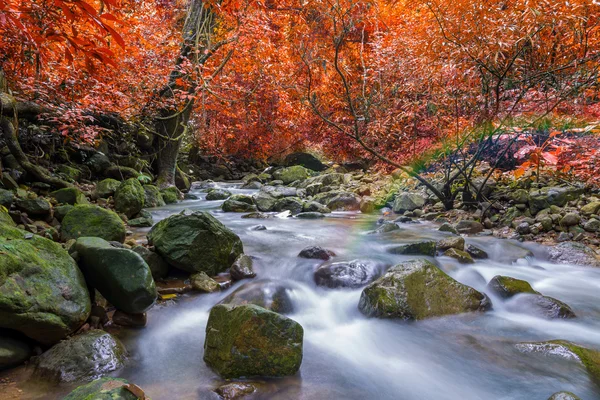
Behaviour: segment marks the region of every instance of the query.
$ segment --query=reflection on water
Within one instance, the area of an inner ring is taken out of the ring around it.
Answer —
[[[384,249],[391,244],[421,238],[439,239],[444,236],[433,223],[403,224],[400,230],[382,234],[369,234],[375,227],[377,217],[351,213],[335,213],[322,220],[301,220],[292,218],[242,219],[240,214],[219,212],[220,201],[204,201],[202,191],[195,191],[202,198],[152,210],[156,222],[185,209],[210,211],[241,237],[246,253],[256,257],[255,268],[259,278],[291,281],[294,313],[289,316],[301,323],[305,331],[304,358],[300,373],[295,377],[265,382],[261,393],[250,398],[265,399],[547,399],[552,393],[562,390],[573,391],[583,399],[600,399],[600,391],[590,380],[582,367],[568,360],[552,359],[536,354],[524,354],[516,350],[514,344],[521,341],[565,339],[600,349],[600,269],[551,264],[543,261],[545,250],[537,245],[513,243],[489,237],[467,238],[467,243],[477,244],[492,257],[466,267],[446,257],[437,258],[440,267],[456,279],[488,294],[494,303],[494,310],[484,314],[467,314],[410,323],[364,318],[357,309],[361,289],[329,289],[315,286],[312,272],[323,262],[296,258],[299,251],[309,245],[320,245],[337,253],[335,261],[365,259],[391,266],[410,257],[389,254]],[[129,379],[139,385],[154,399],[218,399],[212,391],[221,381],[202,361],[204,332],[210,308],[242,284],[238,282],[225,292],[205,295],[186,295],[178,299],[176,305],[159,305],[149,312],[148,326],[142,330],[122,332],[121,337],[131,353],[130,364],[115,375]],[[494,275],[506,275],[529,281],[534,289],[569,304],[579,317],[573,320],[549,321],[520,312],[487,291],[486,284]],[[523,251],[523,245],[536,255],[532,258],[515,260]],[[23,385],[27,398],[54,398],[46,392],[45,396],[37,397]],[[242,190],[226,185],[234,193],[252,193],[252,190]],[[260,231],[251,229],[260,224],[268,229]]]

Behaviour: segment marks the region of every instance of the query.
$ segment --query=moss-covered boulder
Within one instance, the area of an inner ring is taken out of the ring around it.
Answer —
[[[130,179],[136,179],[141,173],[135,169],[129,167],[112,165],[105,170],[105,177],[116,179],[122,181]]]
[[[548,398],[548,400],[581,400],[581,398],[574,394],[570,392],[564,391],[559,392],[555,393]]]
[[[142,313],[153,305],[157,297],[156,287],[149,267],[141,256],[134,251],[124,248],[113,247],[110,243],[100,238],[90,237],[80,237],[71,248],[72,253],[78,260],[78,264],[85,277],[88,284],[96,289],[112,304],[117,308],[128,313]]]
[[[268,193],[261,191],[254,196],[254,201],[258,209],[259,210],[264,212],[273,211],[277,199]]]
[[[160,191],[157,186],[151,185],[144,185],[143,187],[145,195],[144,203],[144,207],[150,208],[161,207],[166,204]]]
[[[276,281],[267,279],[263,279],[250,282],[248,282],[238,288],[222,300],[219,304],[243,305],[248,304],[253,304],[278,313],[291,313],[294,309],[291,297],[292,287],[280,281]]]
[[[427,260],[411,260],[398,265],[388,270],[386,274],[365,288],[362,293],[359,304],[359,310],[364,314],[370,317],[387,318],[396,318],[406,320],[418,320],[433,317],[469,312],[487,310],[490,306],[489,300],[485,295],[470,287],[462,284],[453,279]]]
[[[466,252],[462,250],[459,250],[455,248],[449,248],[442,254],[445,256],[453,258],[463,264],[469,264],[474,263],[474,261],[472,257]]]
[[[133,392],[136,391],[126,380],[116,378],[107,377],[99,379],[77,388],[67,395],[63,400],[138,400],[141,398]]]
[[[436,252],[436,242],[434,241],[424,240],[426,241],[420,241],[398,245],[389,248],[388,251],[393,254],[410,255],[416,255],[435,256]]]
[[[95,193],[96,198],[107,198],[114,195],[115,192],[122,182],[111,178],[108,178],[101,181],[96,184]]]
[[[112,211],[93,205],[79,205],[70,210],[63,218],[61,226],[61,237],[64,241],[81,237],[98,237],[108,241],[115,241],[122,242],[125,240],[126,230],[124,222],[120,219],[118,215]]]
[[[540,294],[539,292],[535,291],[527,281],[522,280],[506,276],[497,275],[493,277],[490,281],[487,286],[490,291],[503,298],[509,298],[522,293],[536,294]]]
[[[529,202],[530,210],[533,216],[543,209],[553,206],[564,207],[568,201],[574,200],[579,198],[583,192],[583,189],[570,186],[566,186],[564,187],[546,187],[530,191],[529,196]]]
[[[129,219],[139,213],[144,206],[145,198],[145,193],[144,189],[138,180],[134,178],[130,178],[123,182],[121,184],[117,189],[114,196],[115,211],[126,215]]]
[[[74,187],[60,189],[49,194],[53,198],[60,204],[68,204],[72,205],[79,204],[87,204],[88,201],[84,194],[78,189]]]
[[[211,310],[206,329],[204,361],[223,378],[234,378],[258,376],[263,377],[274,377],[294,375],[298,372],[302,361],[303,351],[303,329],[301,325],[289,318],[255,305],[248,305],[236,306],[223,304],[214,306]]]
[[[8,210],[2,206],[0,206],[0,225],[15,226],[17,225],[15,223],[8,212]]]
[[[216,188],[212,189],[208,192],[206,196],[206,200],[211,201],[220,200],[224,200],[230,197],[233,194],[229,191],[224,189]]]
[[[577,360],[580,364],[584,366],[591,379],[600,387],[600,351],[581,346],[571,342],[563,340],[552,340],[554,341],[540,342],[520,343],[516,345],[517,349],[525,353],[538,353],[546,355],[550,359],[557,357],[573,360]]]
[[[82,274],[73,260],[59,244],[36,235],[29,237],[27,232],[11,227],[6,224],[0,224],[0,327],[16,330],[21,332],[33,339],[45,344],[52,344],[62,339],[80,327],[88,318],[91,307],[88,290]]]
[[[156,251],[172,266],[190,272],[199,272],[203,271],[212,276],[224,271],[229,268],[238,256],[243,253],[243,246],[241,240],[236,234],[207,212],[195,212],[189,215],[181,214],[171,216],[157,223],[148,234],[148,241],[155,246]]]
[[[306,179],[311,176],[311,171],[304,167],[300,165],[290,166],[291,167],[283,168],[278,170],[273,173],[273,178],[276,180],[281,180],[286,185],[291,183],[295,181],[301,181]]]
[[[82,175],[82,171],[76,168],[66,165],[62,164],[64,165],[59,165],[57,169],[57,172],[61,175],[67,180],[71,182],[81,179]]]
[[[177,202],[180,198],[180,194],[179,190],[175,187],[167,187],[169,188],[162,189],[160,192],[162,196],[165,203],[168,204],[172,204],[177,203]]]
[[[360,198],[353,193],[344,191],[339,191],[335,190],[333,191],[325,192],[318,195],[314,197],[314,200],[322,204],[326,205],[327,208],[334,211],[355,211],[360,209]]]
[[[37,198],[33,199],[19,199],[15,202],[18,209],[26,213],[31,217],[37,217],[41,218],[46,217],[52,212],[52,207],[50,203],[46,200],[42,198]]]
[[[96,379],[123,366],[126,355],[125,347],[117,338],[102,330],[91,330],[59,343],[35,359],[33,364],[34,370],[34,375],[55,382],[69,382]]]
[[[257,211],[257,208],[254,204],[254,199],[250,196],[239,194],[230,196],[227,200],[225,200],[221,207],[224,212],[250,212]]]
[[[436,246],[439,251],[444,251],[453,248],[459,250],[464,250],[465,241],[463,237],[459,236],[452,236],[445,238],[438,241]]]

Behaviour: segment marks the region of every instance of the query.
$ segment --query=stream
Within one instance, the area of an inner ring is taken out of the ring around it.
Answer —
[[[241,214],[220,212],[221,201],[206,201],[201,189],[193,189],[199,199],[150,210],[156,222],[184,209],[209,211],[241,237],[246,254],[253,256],[257,278],[284,282],[291,290],[294,312],[288,315],[304,327],[304,357],[298,376],[264,381],[258,393],[244,398],[304,400],[325,399],[431,399],[442,400],[500,399],[545,400],[556,391],[572,391],[583,399],[600,399],[600,390],[590,379],[582,366],[571,360],[517,351],[515,344],[520,342],[562,339],[600,349],[600,269],[546,263],[545,247],[536,244],[514,242],[489,236],[467,237],[465,241],[484,249],[491,258],[463,266],[450,257],[436,257],[440,268],[457,280],[487,294],[493,302],[493,310],[485,313],[472,313],[412,322],[366,318],[356,309],[362,289],[331,289],[315,286],[313,272],[323,261],[297,258],[299,251],[310,245],[318,245],[336,252],[335,261],[359,259],[373,261],[383,269],[412,258],[385,252],[387,246],[420,238],[439,239],[445,237],[436,223],[400,224],[400,230],[378,234],[373,232],[381,215],[368,215],[352,212],[335,212],[320,220],[305,220],[293,218],[242,219]],[[244,280],[221,292],[210,294],[187,294],[149,310],[147,327],[139,330],[123,329],[119,335],[131,354],[128,365],[112,375],[125,378],[141,387],[152,400],[220,399],[212,390],[224,382],[202,361],[205,329],[210,308],[238,287],[251,281]],[[511,301],[496,297],[486,289],[486,284],[494,275],[505,275],[526,280],[538,291],[569,304],[578,317],[571,320],[547,320],[527,313]],[[40,387],[22,384],[23,398],[60,398],[64,390],[52,388],[40,397]],[[235,193],[253,194],[257,191],[239,189],[239,184],[219,185]],[[535,257],[516,259],[523,248],[533,251]],[[252,230],[257,225],[264,225],[267,230]]]

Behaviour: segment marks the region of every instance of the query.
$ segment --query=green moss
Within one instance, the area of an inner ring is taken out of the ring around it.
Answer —
[[[436,250],[436,241],[421,241],[412,243],[404,244],[390,248],[388,251],[393,254],[412,255],[418,255],[435,256]]]
[[[296,322],[286,317],[255,305],[244,305],[240,306],[226,305],[217,305],[212,308],[207,322],[204,361],[223,378],[251,377],[255,376],[272,377],[293,375],[299,370],[302,360],[303,338],[303,328]]]
[[[453,258],[457,260],[461,263],[466,264],[474,263],[474,261],[472,257],[466,252],[455,248],[451,248],[442,253],[446,256]]]
[[[488,284],[488,288],[501,297],[508,298],[516,295],[522,293],[536,294],[540,294],[539,292],[535,291],[527,281],[522,280],[506,276],[499,275],[492,278]]]
[[[123,182],[116,191],[114,197],[115,210],[119,213],[125,214],[128,218],[131,218],[140,212],[144,205],[146,195],[144,189],[140,183],[136,178],[130,178]]]
[[[114,195],[114,194],[117,189],[121,184],[121,182],[115,179],[107,178],[97,183],[95,191],[97,198],[107,198]]]
[[[555,343],[560,344],[566,347],[576,355],[579,359],[586,369],[592,380],[600,387],[600,351],[579,346],[571,342],[558,340],[559,341],[552,341],[549,343]]]
[[[64,216],[61,226],[61,236],[64,241],[86,236],[99,237],[108,241],[114,241],[123,242],[126,235],[126,230],[125,225],[118,215],[112,211],[93,205],[79,205],[74,208]]]
[[[72,205],[79,204],[86,204],[89,202],[85,196],[79,189],[73,187],[71,188],[65,188],[55,191],[50,194],[60,204],[68,204]]]
[[[166,204],[164,200],[162,195],[157,187],[153,185],[144,185],[143,188],[145,193],[145,197],[144,206],[149,208],[160,207],[164,206]]]
[[[126,380],[114,378],[106,377],[94,381],[88,384],[79,387],[62,399],[65,400],[136,400],[139,398],[124,387],[129,384]]]
[[[4,206],[0,206],[0,225],[5,224],[11,226],[16,226],[16,225],[10,216],[7,210]]]
[[[164,201],[166,204],[170,204],[177,203],[177,202],[179,198],[179,192],[177,188],[175,187],[169,187],[160,191]]]
[[[307,179],[311,176],[311,171],[304,167],[299,165],[296,165],[275,171],[273,175],[274,179],[283,181],[284,184],[289,184],[295,181],[299,181]]]

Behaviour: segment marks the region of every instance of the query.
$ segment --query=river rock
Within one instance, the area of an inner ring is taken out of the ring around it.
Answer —
[[[311,170],[319,172],[324,171],[327,167],[317,158],[313,155],[309,153],[301,152],[295,152],[297,153],[292,153],[286,156],[284,163],[287,167],[298,165],[302,166]]]
[[[273,216],[269,214],[261,212],[251,212],[253,213],[246,214],[241,216],[242,219],[269,219],[273,218]]]
[[[133,251],[141,256],[144,260],[150,269],[153,279],[156,280],[164,278],[168,275],[169,269],[169,265],[164,261],[160,255],[143,246],[136,246],[132,248],[132,252]]]
[[[152,217],[150,216],[145,216],[143,217],[139,217],[131,219],[130,218],[127,222],[130,227],[135,227],[139,228],[144,227],[152,227],[154,223]]]
[[[582,214],[586,216],[589,216],[600,213],[600,201],[595,201],[590,203],[589,203],[584,206],[580,210]]]
[[[593,218],[591,219],[590,219],[585,223],[583,227],[585,231],[593,233],[598,232],[600,231],[600,220]]]
[[[50,196],[56,199],[57,203],[62,204],[68,204],[72,205],[79,204],[87,204],[88,201],[84,194],[78,189],[74,187],[60,189],[51,193],[50,192]]]
[[[549,319],[568,319],[577,317],[568,305],[554,298],[537,294],[525,294],[517,296],[510,307],[518,311],[530,311],[534,314]]]
[[[211,293],[220,290],[220,286],[218,282],[211,278],[204,272],[198,272],[190,275],[190,281],[193,289],[197,291],[207,293]]]
[[[156,251],[172,266],[192,273],[204,271],[210,276],[214,276],[230,267],[237,257],[244,252],[241,240],[236,234],[207,212],[195,212],[189,215],[181,214],[171,216],[157,223],[148,234],[149,243],[155,246]]]
[[[102,330],[90,330],[86,332],[59,343],[35,359],[33,363],[34,369],[34,375],[55,382],[70,382],[95,379],[121,368],[124,364],[126,355],[125,347],[117,338]]]
[[[85,160],[84,164],[89,167],[92,172],[96,175],[103,175],[112,165],[110,160],[103,152],[97,152],[92,155],[86,160]]]
[[[436,250],[436,242],[434,241],[424,240],[426,241],[418,241],[416,242],[403,244],[389,248],[388,251],[393,254],[410,255],[416,255],[435,256]]]
[[[257,208],[254,204],[253,198],[250,196],[238,194],[229,197],[222,205],[222,210],[225,212],[250,212],[257,211]]]
[[[88,290],[82,274],[75,262],[59,244],[36,235],[29,237],[27,232],[0,223],[0,320],[0,327],[16,330],[43,344],[52,344],[62,339],[76,330],[87,320],[91,307]]]
[[[360,209],[360,200],[357,196],[352,193],[348,192],[333,192],[333,196],[329,198],[326,204],[327,208],[333,211],[355,211]]]
[[[332,288],[356,288],[361,287],[369,283],[375,279],[384,267],[379,263],[367,260],[353,260],[348,262],[342,262],[326,263],[317,268],[314,274],[314,280],[317,285]]]
[[[572,212],[571,213],[567,213],[564,217],[562,217],[560,221],[560,225],[565,227],[569,227],[578,225],[581,220],[581,218],[578,213]]]
[[[294,310],[292,301],[290,295],[292,288],[284,283],[276,281],[263,279],[245,283],[221,301],[219,304],[229,304],[236,305],[253,304],[278,313],[290,313]]]
[[[567,241],[554,246],[550,247],[549,252],[549,257],[551,261],[562,264],[571,264],[576,265],[600,267],[600,261],[599,257],[594,250],[578,242]]]
[[[463,264],[469,264],[474,263],[474,261],[472,257],[466,252],[462,250],[459,250],[455,248],[449,248],[442,254],[445,256],[453,258]]]
[[[30,358],[32,354],[32,350],[28,343],[20,338],[12,332],[9,332],[4,330],[0,330],[0,371],[4,369],[17,366],[22,364]]]
[[[464,249],[472,258],[477,259],[486,259],[488,258],[488,254],[483,250],[471,244],[466,244]]]
[[[306,201],[308,202],[304,202],[303,208],[303,212],[307,213],[308,212],[315,212],[323,214],[331,213],[330,209],[324,205],[315,201]]]
[[[117,189],[114,196],[114,202],[116,211],[125,215],[129,218],[131,218],[140,212],[144,205],[145,197],[145,193],[144,189],[140,183],[136,178],[131,178],[121,183],[121,184]]]
[[[555,393],[553,395],[548,398],[548,400],[581,400],[581,398],[570,392],[563,391]]]
[[[455,226],[455,227],[458,232],[458,233],[465,234],[474,234],[482,232],[484,228],[482,224],[476,221],[468,220],[460,220]]]
[[[396,213],[403,213],[406,211],[413,211],[417,209],[422,209],[426,203],[427,199],[426,195],[420,193],[416,193],[402,192],[396,198],[393,204],[393,211]]]
[[[294,215],[301,213],[303,209],[303,203],[301,199],[297,197],[284,197],[277,200],[276,201],[273,207],[273,211],[280,212],[288,210]]]
[[[527,281],[522,280],[506,276],[497,275],[493,277],[487,285],[488,289],[495,293],[497,295],[503,298],[509,298],[522,293],[536,294],[540,294],[539,292],[535,291]]]
[[[298,371],[302,362],[303,338],[303,329],[301,325],[289,318],[255,305],[247,305],[237,306],[221,304],[213,307],[210,313],[206,329],[204,360],[209,366],[223,378],[234,378],[260,376],[265,377],[273,377],[295,375]]]
[[[324,248],[319,246],[309,246],[300,251],[298,257],[310,259],[319,259],[327,261],[328,260],[336,255],[333,251]]]
[[[120,310],[116,310],[113,315],[112,320],[114,324],[122,326],[137,328],[141,328],[146,326],[147,322],[147,313],[139,313],[133,314],[124,312]]]
[[[381,318],[397,318],[407,320],[413,319],[418,320],[432,317],[477,311],[484,311],[490,308],[490,302],[487,296],[468,286],[462,284],[450,277],[429,261],[421,259],[404,262],[390,269],[380,278],[365,288],[362,293],[359,304],[359,310],[367,316]]]
[[[453,233],[454,234],[458,234],[458,232],[451,224],[447,223],[443,223],[439,228],[438,230],[440,231]]]
[[[310,177],[311,173],[308,169],[304,167],[299,165],[295,165],[277,170],[273,174],[274,180],[280,180],[286,185],[296,181],[302,181]]]
[[[569,201],[577,199],[583,193],[582,189],[568,186],[570,187],[547,187],[530,191],[529,196],[529,204],[532,215],[536,214],[540,211],[554,205],[554,206],[563,207]]]
[[[121,182],[112,178],[108,178],[101,181],[96,184],[95,193],[96,198],[107,198],[113,196],[118,187],[120,186]]]
[[[14,195],[12,191],[0,188],[0,206],[2,206],[8,209],[10,208],[14,201]]]
[[[438,251],[444,251],[453,248],[453,249],[462,250],[464,249],[465,241],[463,237],[459,236],[452,236],[439,240],[436,245]]]
[[[90,237],[83,237],[78,239],[70,250],[79,260],[78,264],[84,275],[88,284],[95,288],[112,304],[118,309],[130,313],[142,313],[153,305],[157,297],[156,287],[149,267],[140,255],[130,249],[113,247],[110,243],[100,238]]]
[[[151,185],[143,185],[144,193],[145,197],[144,198],[144,207],[150,208],[161,207],[165,206],[166,204],[160,191],[157,186]]]
[[[228,198],[233,194],[229,191],[224,189],[216,188],[209,191],[206,196],[206,200],[210,201],[223,200],[224,200]]]
[[[116,180],[124,181],[130,179],[137,179],[140,174],[140,172],[133,168],[123,166],[111,165],[105,172],[105,176],[109,178],[118,179]]]
[[[61,228],[61,238],[65,241],[72,239],[88,236],[98,237],[108,241],[124,242],[126,234],[126,230],[125,225],[118,215],[112,211],[93,205],[80,205],[75,207],[65,215],[62,221]]]
[[[219,387],[214,391],[224,400],[237,400],[242,398],[253,393],[257,390],[255,384],[247,382],[230,382]]]
[[[131,400],[150,399],[146,397],[140,397],[138,394],[139,386],[129,384],[127,380],[109,377],[105,377],[79,387],[67,395],[63,400]]]
[[[252,258],[244,254],[240,254],[236,259],[230,268],[230,275],[233,280],[240,280],[244,279],[253,278],[257,276],[253,269],[253,262]]]
[[[325,218],[325,215],[319,212],[302,212],[298,214],[294,217],[301,219],[318,219]]]
[[[38,217],[43,218],[48,216],[51,214],[52,210],[51,204],[46,200],[42,198],[38,198],[34,199],[19,199],[15,202],[18,209],[26,213],[30,217]]]
[[[4,225],[13,227],[16,226],[15,222],[14,222],[9,213],[5,208],[0,207],[0,225]]]
[[[161,190],[160,191],[161,196],[162,194],[163,199],[166,204],[172,204],[177,203],[181,196],[181,194],[177,188],[173,186],[174,187],[168,187]]]
[[[273,211],[277,199],[269,194],[265,192],[261,191],[254,196],[254,201],[258,209],[259,210],[264,212]]]

